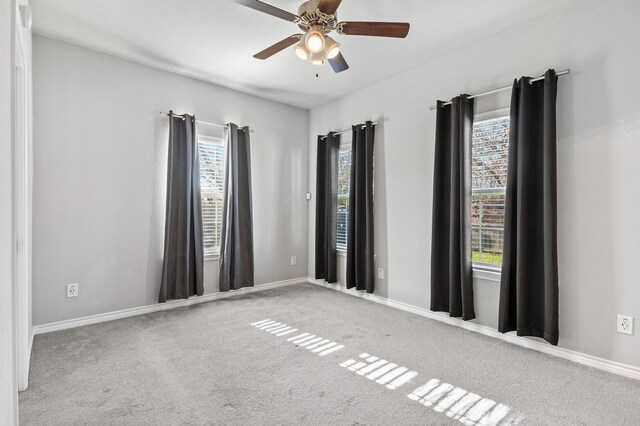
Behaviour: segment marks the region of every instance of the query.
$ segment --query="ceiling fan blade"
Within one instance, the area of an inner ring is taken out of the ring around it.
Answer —
[[[261,12],[292,22],[296,22],[299,16],[263,2],[258,0],[235,0],[237,3]]]
[[[347,35],[373,36],[384,37],[405,38],[410,30],[410,23],[377,22],[341,22],[338,26],[338,32]]]
[[[349,69],[349,66],[343,56],[341,52],[335,58],[331,59],[328,60],[335,73],[339,73],[348,69]]]
[[[298,43],[300,39],[300,35],[293,35],[284,39],[273,45],[254,55],[254,58],[264,60],[268,58],[294,44]]]
[[[342,0],[320,0],[318,7],[318,9],[322,12],[326,14],[333,15],[341,4]]]

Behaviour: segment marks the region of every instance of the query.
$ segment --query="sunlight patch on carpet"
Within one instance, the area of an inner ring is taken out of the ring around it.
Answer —
[[[368,354],[369,353],[363,353],[359,355],[360,360],[356,360],[350,359],[340,364],[340,366],[364,376],[370,380],[374,381],[379,384],[384,385],[389,389],[394,390],[412,380],[418,373],[414,371],[409,371],[409,369]]]
[[[467,426],[481,425],[486,426],[495,426],[518,425],[522,420],[524,415],[515,412],[508,406],[480,396],[436,379],[432,379],[409,394],[408,398],[447,416]]]
[[[442,382],[438,379],[431,379],[407,395],[408,398],[467,426],[504,426],[520,424],[524,417],[522,413],[516,412],[510,407],[506,405],[467,391],[451,384]],[[338,365],[343,368],[389,389],[394,390],[409,383],[418,376],[418,372],[368,353],[364,352],[355,359],[348,359]],[[334,341],[307,332],[303,332],[291,337],[287,337],[286,341],[320,356],[324,356],[342,349],[345,345],[339,345]],[[287,325],[270,319],[264,319],[250,325],[279,337],[291,335],[298,330]]]
[[[333,341],[308,333],[302,333],[286,339],[297,347],[303,348],[321,357],[325,356],[343,349],[345,345],[340,345]],[[250,324],[257,328],[279,337],[291,334],[299,330],[287,325],[270,319],[266,319]]]

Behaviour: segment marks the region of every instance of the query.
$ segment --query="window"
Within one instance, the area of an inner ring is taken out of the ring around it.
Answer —
[[[472,159],[472,189],[471,220],[472,260],[475,266],[493,266],[498,267],[502,265],[504,212],[506,193],[507,171],[508,161],[509,117],[502,117],[475,122],[473,128]]]
[[[204,251],[205,255],[210,255],[219,253],[220,246],[223,208],[224,162],[224,143],[222,139],[200,136],[199,135],[198,140],[200,163],[202,209],[203,229]]]
[[[347,247],[348,214],[349,212],[349,192],[351,168],[351,142],[341,144],[339,151],[338,162],[338,196],[337,229],[337,249],[340,251],[346,251]]]

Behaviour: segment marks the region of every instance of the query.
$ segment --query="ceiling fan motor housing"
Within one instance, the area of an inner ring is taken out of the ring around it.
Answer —
[[[329,15],[321,12],[319,9],[320,0],[309,0],[301,5],[298,10],[298,15],[301,18],[297,24],[303,31],[307,32],[312,26],[319,25],[324,29],[324,34],[327,34],[335,29],[337,22],[337,14]]]
[[[320,1],[318,0],[309,0],[301,4],[301,5],[298,9],[298,14],[299,16],[303,16],[307,14],[315,12],[318,9]]]

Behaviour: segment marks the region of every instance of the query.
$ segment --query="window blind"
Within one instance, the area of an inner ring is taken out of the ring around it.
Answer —
[[[203,230],[204,250],[205,254],[219,254],[221,233],[223,209],[224,171],[224,142],[220,139],[199,136],[199,145],[202,207]]]
[[[339,151],[338,164],[338,201],[337,224],[337,249],[341,251],[346,251],[347,247],[349,200],[349,192],[351,168],[351,144],[342,144]]]

